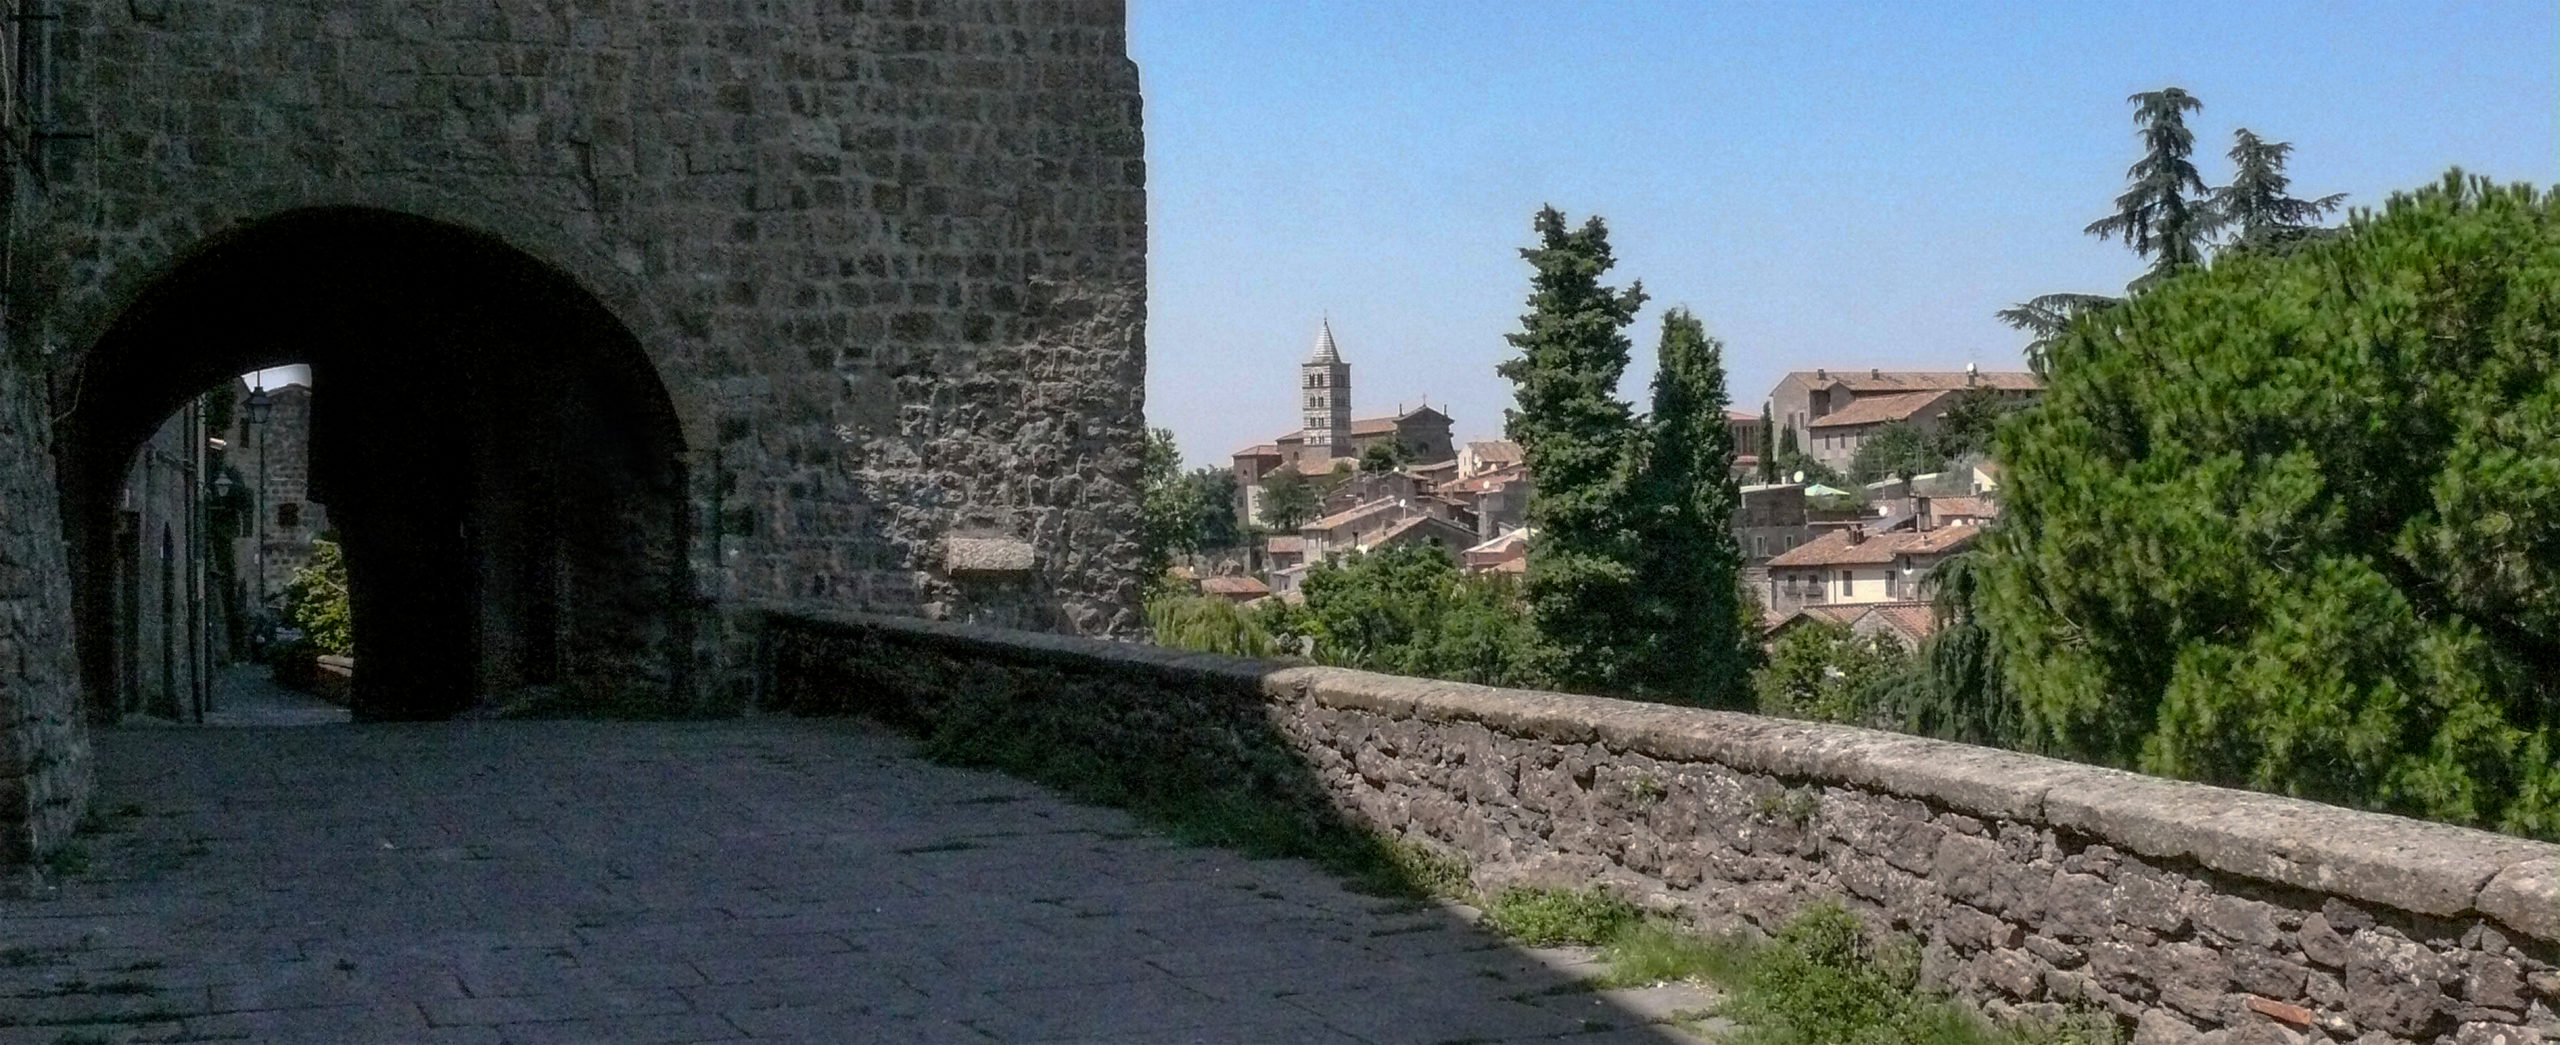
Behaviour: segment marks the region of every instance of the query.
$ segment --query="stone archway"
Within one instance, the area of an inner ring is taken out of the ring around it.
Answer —
[[[56,447],[84,690],[99,700],[112,674],[112,504],[134,451],[180,403],[237,373],[295,361],[312,368],[311,484],[344,537],[356,627],[355,714],[365,720],[447,718],[490,696],[544,686],[569,706],[658,714],[687,711],[691,605],[683,442],[672,404],[652,365],[623,324],[575,281],[494,236],[382,209],[336,207],[297,210],[245,225],[191,252],[154,278],[77,362],[71,394],[60,402]]]

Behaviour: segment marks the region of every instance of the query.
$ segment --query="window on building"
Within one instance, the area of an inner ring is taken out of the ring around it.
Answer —
[[[285,501],[276,504],[276,525],[282,528],[294,528],[300,526],[300,506],[298,502]]]
[[[1898,577],[1896,571],[1888,570],[1885,575],[1885,593],[1888,599],[1899,599],[1899,590]]]

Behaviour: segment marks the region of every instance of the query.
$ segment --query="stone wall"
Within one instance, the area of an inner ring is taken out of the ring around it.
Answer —
[[[998,705],[1013,722],[1107,758],[1186,763],[1181,772],[1325,808],[1363,824],[1467,857],[1480,885],[1599,883],[1705,923],[1773,927],[1806,902],[1830,897],[1924,941],[1926,975],[1999,1011],[2086,1005],[2116,1013],[2141,1042],[2529,1042],[2560,1031],[2560,848],[2495,834],[1874,731],[1552,693],[1513,691],[908,620],[774,609],[763,627],[766,704],[803,713],[859,712],[931,724],[959,701]]]
[[[664,396],[683,514],[669,576],[627,576],[627,602],[686,607],[670,641],[690,648],[669,673],[697,712],[737,699],[726,605],[771,596],[1095,635],[1133,627],[1137,599],[1136,492],[1143,452],[1145,198],[1140,102],[1119,0],[897,0],[673,5],[645,0],[422,0],[388,5],[317,0],[48,0],[42,16],[0,28],[0,64],[26,59],[26,75],[0,75],[8,133],[7,348],[0,374],[0,599],[10,630],[0,708],[11,746],[0,766],[0,855],[43,848],[78,811],[85,740],[70,722],[72,626],[62,523],[98,528],[55,496],[54,477],[111,473],[169,410],[236,372],[285,363],[270,325],[331,310],[291,276],[152,316],[181,272],[224,269],[241,243],[255,241],[264,264],[343,214],[418,219],[494,239],[592,298],[557,301],[564,315],[609,314],[611,351],[633,350]],[[954,538],[1003,551],[992,559],[952,555]]]
[[[86,812],[93,770],[75,677],[65,554],[52,496],[53,462],[48,451],[44,390],[17,344],[0,346],[0,446],[13,449],[0,455],[0,867],[18,863],[67,839]]]
[[[58,414],[106,380],[85,351],[177,260],[271,216],[319,207],[375,208],[483,231],[569,275],[628,329],[674,403],[687,459],[695,592],[712,600],[779,596],[1097,635],[1134,624],[1136,483],[1141,462],[1145,219],[1139,101],[1119,0],[908,0],[671,5],[634,0],[440,0],[398,4],[241,0],[161,4],[60,0],[38,43],[53,74],[40,99],[67,137],[44,145],[44,183],[22,208],[13,241],[22,295],[12,320],[49,351]],[[950,536],[1021,541],[1036,552],[1030,569],[983,576],[949,569],[944,541]]]

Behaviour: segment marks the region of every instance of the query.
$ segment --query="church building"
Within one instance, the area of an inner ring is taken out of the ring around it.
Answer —
[[[1385,416],[1356,420],[1352,415],[1350,365],[1343,359],[1328,319],[1321,322],[1314,349],[1300,366],[1299,405],[1300,429],[1233,453],[1232,459],[1239,492],[1237,508],[1240,523],[1250,525],[1259,520],[1261,484],[1271,475],[1286,469],[1316,476],[1357,469],[1359,456],[1372,446],[1391,443],[1399,447],[1409,465],[1426,465],[1455,460],[1450,416],[1427,405]]]

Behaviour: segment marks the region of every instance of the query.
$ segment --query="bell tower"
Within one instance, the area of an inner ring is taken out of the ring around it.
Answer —
[[[1341,358],[1327,317],[1322,323],[1313,353],[1302,365],[1302,425],[1308,457],[1320,460],[1349,454],[1351,414],[1349,367]]]

